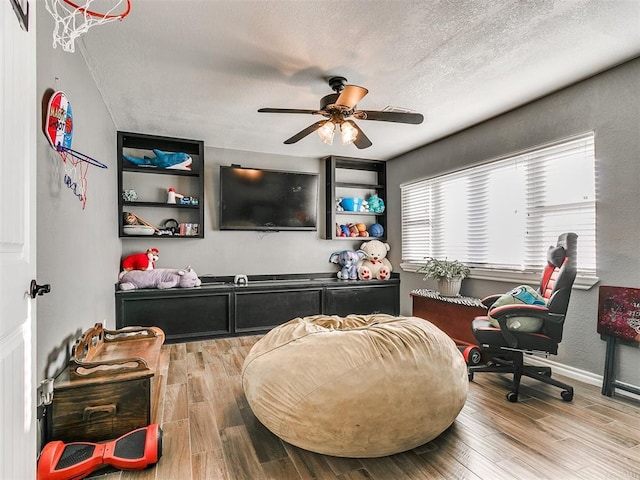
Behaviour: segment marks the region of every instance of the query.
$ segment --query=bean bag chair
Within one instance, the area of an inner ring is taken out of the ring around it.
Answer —
[[[365,458],[384,456],[408,450],[432,440],[451,425],[465,404],[468,388],[467,367],[453,340],[427,320],[415,317],[397,317],[379,314],[366,316],[350,315],[345,318],[321,315],[294,319],[273,329],[255,344],[246,358],[242,370],[243,389],[251,409],[262,424],[284,441],[307,450],[332,456]]]

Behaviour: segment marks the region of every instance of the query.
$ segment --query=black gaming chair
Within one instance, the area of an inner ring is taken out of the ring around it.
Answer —
[[[524,354],[557,354],[558,346],[562,339],[563,327],[573,284],[576,274],[576,257],[577,235],[573,233],[565,233],[559,236],[556,247],[549,247],[548,264],[543,273],[538,292],[544,297],[547,305],[513,304],[491,307],[501,295],[492,295],[482,300],[493,318],[498,322],[499,328],[493,326],[489,321],[488,316],[476,317],[472,323],[472,329],[481,349],[493,357],[486,365],[469,367],[469,380],[473,380],[474,373],[481,372],[513,373],[513,390],[506,394],[508,401],[517,402],[521,377],[524,375],[563,389],[561,396],[564,401],[571,401],[573,397],[573,387],[551,378],[551,369],[547,367],[524,365],[523,360]],[[510,317],[534,317],[542,320],[542,329],[534,333],[510,330],[507,326]]]

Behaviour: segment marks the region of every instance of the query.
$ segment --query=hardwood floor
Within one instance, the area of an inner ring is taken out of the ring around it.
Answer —
[[[161,375],[156,410],[163,432],[163,456],[155,467],[139,472],[102,473],[99,478],[110,480],[372,480],[475,479],[640,479],[640,405],[631,399],[602,397],[598,387],[567,380],[576,388],[574,401],[569,403],[561,401],[558,389],[524,378],[519,403],[510,403],[504,398],[510,384],[507,377],[495,374],[477,374],[471,384],[466,405],[452,426],[435,440],[407,452],[382,458],[368,459],[337,458],[312,453],[285,443],[265,429],[254,417],[244,397],[240,377],[243,360],[259,336],[250,336],[162,346]]]

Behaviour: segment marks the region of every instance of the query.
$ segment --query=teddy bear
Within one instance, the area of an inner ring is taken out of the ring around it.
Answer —
[[[122,268],[124,271],[139,270],[150,270],[155,268],[155,262],[158,261],[159,255],[159,250],[156,248],[149,248],[145,253],[141,253],[130,255],[124,258],[122,262]]]
[[[366,255],[358,264],[358,277],[362,280],[372,280],[370,279],[387,280],[391,277],[392,265],[386,257],[387,253],[390,249],[389,245],[379,240],[370,240],[361,244],[360,249]]]
[[[119,286],[120,290],[129,290],[151,288],[166,289],[175,287],[186,288],[201,286],[201,281],[194,270],[189,267],[185,269],[166,269],[166,268],[147,270],[137,270],[123,271],[119,276]]]
[[[345,250],[332,253],[329,261],[339,265],[343,268],[336,274],[339,279],[349,279],[354,280],[358,278],[358,271],[357,266],[360,260],[365,257],[365,253],[360,250],[355,251],[353,250]]]

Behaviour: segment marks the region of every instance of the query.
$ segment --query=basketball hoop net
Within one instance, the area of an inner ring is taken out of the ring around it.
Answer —
[[[130,13],[130,0],[113,0],[113,6],[107,12],[103,13],[93,11],[89,9],[91,4],[95,0],[85,0],[82,6],[67,0],[45,0],[45,4],[47,11],[51,14],[55,21],[53,33],[53,47],[56,48],[58,44],[67,52],[75,52],[75,39],[89,30],[92,26],[101,25],[116,20],[121,20]],[[119,10],[124,10],[120,13],[113,13]]]

